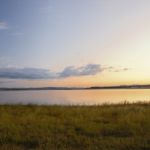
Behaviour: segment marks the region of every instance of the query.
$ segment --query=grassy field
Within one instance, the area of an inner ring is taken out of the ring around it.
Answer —
[[[92,106],[39,106],[29,105],[25,106],[21,105],[0,105],[0,150],[22,150],[26,149],[41,150],[150,150],[150,104],[139,104],[122,104],[114,105]]]

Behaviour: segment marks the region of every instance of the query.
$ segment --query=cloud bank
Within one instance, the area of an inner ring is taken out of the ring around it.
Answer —
[[[8,24],[6,22],[2,21],[0,21],[0,30],[3,30],[8,29]]]
[[[64,68],[64,70],[60,72],[51,72],[51,71],[47,69],[35,68],[0,68],[0,78],[18,79],[57,79],[70,77],[75,76],[82,76],[95,75],[100,72],[102,71],[102,69],[100,65],[96,64],[87,64],[89,65],[82,66],[77,68],[73,66],[71,66]]]
[[[0,78],[15,79],[27,79],[31,80],[36,79],[59,79],[73,77],[86,76],[90,76],[95,75],[102,72],[102,71],[107,70],[113,70],[109,68],[111,67],[105,68],[101,67],[101,65],[99,64],[87,64],[87,65],[79,67],[71,66],[64,68],[62,71],[58,72],[54,72],[47,69],[35,68],[0,68]],[[121,70],[125,71],[128,69],[123,69]],[[115,70],[114,72],[116,72]]]

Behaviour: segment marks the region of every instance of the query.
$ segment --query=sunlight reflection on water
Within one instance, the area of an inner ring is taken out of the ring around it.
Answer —
[[[116,90],[117,89],[113,90],[55,90],[35,91],[0,91],[0,104],[48,104],[68,105],[91,105],[109,103],[120,103],[126,101],[130,102],[145,101],[150,101],[150,89],[130,89],[132,90],[126,89],[122,89]]]

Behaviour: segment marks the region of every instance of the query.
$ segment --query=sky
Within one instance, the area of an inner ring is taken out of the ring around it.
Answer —
[[[24,87],[59,86],[73,86],[78,87],[83,86],[101,86],[118,85],[141,84],[150,84],[150,16],[150,0],[75,0],[77,1],[69,0],[0,0],[0,87]]]

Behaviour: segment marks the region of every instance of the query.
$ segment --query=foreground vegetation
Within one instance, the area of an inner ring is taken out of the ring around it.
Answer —
[[[122,104],[114,105],[92,106],[41,106],[29,105],[25,106],[21,105],[0,105],[0,150],[22,150],[26,149],[45,150],[128,150],[150,150],[150,104],[139,104]]]

